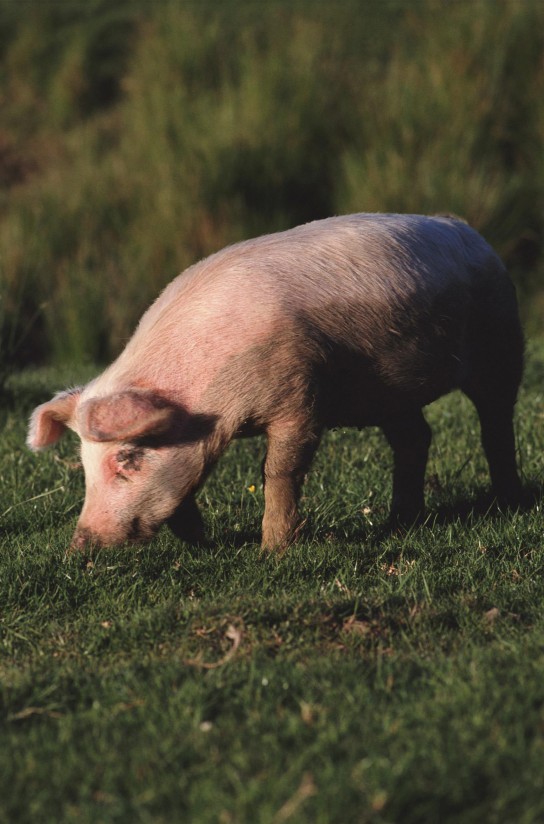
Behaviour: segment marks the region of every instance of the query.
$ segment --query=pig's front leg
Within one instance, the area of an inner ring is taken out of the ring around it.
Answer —
[[[265,510],[262,525],[262,548],[268,550],[282,551],[293,541],[299,524],[298,503],[301,487],[306,473],[310,465],[319,441],[319,435],[314,427],[308,425],[308,421],[300,422],[289,421],[273,423],[267,430],[268,443],[267,453],[263,468],[264,482]]]
[[[206,539],[202,517],[195,499],[195,495],[192,493],[186,497],[167,521],[168,525],[176,537],[191,544],[202,545],[206,545]]]

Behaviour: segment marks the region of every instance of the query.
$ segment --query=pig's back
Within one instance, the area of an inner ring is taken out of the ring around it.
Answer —
[[[475,300],[482,294],[493,300],[493,289],[501,293],[507,275],[495,253],[475,231],[458,220],[420,216],[363,214],[331,218],[233,245],[190,267],[167,287],[147,313],[112,373],[112,381],[127,380],[137,372],[140,380],[161,387],[180,386],[182,395],[196,409],[205,399],[226,397],[254,381],[253,392],[262,394],[272,386],[293,384],[301,385],[310,374],[324,396],[348,394],[357,405],[352,388],[359,375],[364,377],[360,385],[392,396],[399,393],[427,402],[458,383],[466,355],[466,331]]]
[[[494,279],[500,262],[490,246],[476,232],[463,222],[449,218],[413,215],[357,214],[320,220],[284,231],[233,244],[192,266],[170,284],[149,313],[158,313],[175,304],[188,303],[213,305],[230,297],[240,302],[247,301],[247,311],[259,311],[260,305],[282,304],[282,309],[295,311],[321,307],[324,303],[362,300],[382,305],[406,303],[416,295],[433,295],[456,284],[469,285],[475,279],[485,278],[488,269]]]

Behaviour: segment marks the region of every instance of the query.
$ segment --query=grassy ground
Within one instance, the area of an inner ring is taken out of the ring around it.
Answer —
[[[325,439],[306,487],[304,505],[308,519],[303,540],[280,561],[260,556],[257,541],[263,502],[259,468],[264,445],[258,440],[234,444],[200,495],[214,548],[201,552],[177,543],[165,529],[149,547],[102,552],[91,564],[63,557],[83,494],[75,441],[67,441],[55,452],[34,456],[23,449],[24,419],[33,404],[74,377],[55,372],[19,375],[1,411],[0,478],[0,822],[248,822],[340,822],[536,822],[544,820],[541,767],[544,762],[544,558],[541,492],[529,510],[506,516],[485,508],[486,473],[473,411],[460,395],[441,400],[427,411],[435,436],[428,476],[429,524],[404,535],[387,533],[386,514],[390,481],[390,456],[378,431],[330,433]],[[532,347],[518,411],[520,454],[526,483],[542,486],[544,347]]]

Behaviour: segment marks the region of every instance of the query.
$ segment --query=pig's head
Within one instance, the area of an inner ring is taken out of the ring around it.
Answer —
[[[77,432],[81,440],[81,455],[85,474],[86,492],[85,501],[71,546],[77,549],[90,545],[105,546],[150,539],[162,523],[170,517],[187,494],[198,485],[204,470],[203,452],[199,435],[190,417],[182,407],[151,391],[136,389],[129,389],[104,396],[91,396],[88,389],[63,392],[35,409],[30,422],[28,444],[35,451],[56,443],[67,427]]]

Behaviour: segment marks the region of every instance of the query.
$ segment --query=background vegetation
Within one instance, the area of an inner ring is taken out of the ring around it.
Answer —
[[[336,213],[371,210],[428,212],[453,211],[467,218],[500,251],[517,281],[529,330],[540,330],[544,314],[544,60],[544,6],[539,0],[371,2],[210,2],[189,3],[88,0],[84,3],[0,1],[0,373],[16,365],[47,361],[104,361],[119,351],[141,313],[165,283],[188,264],[231,241]]]

